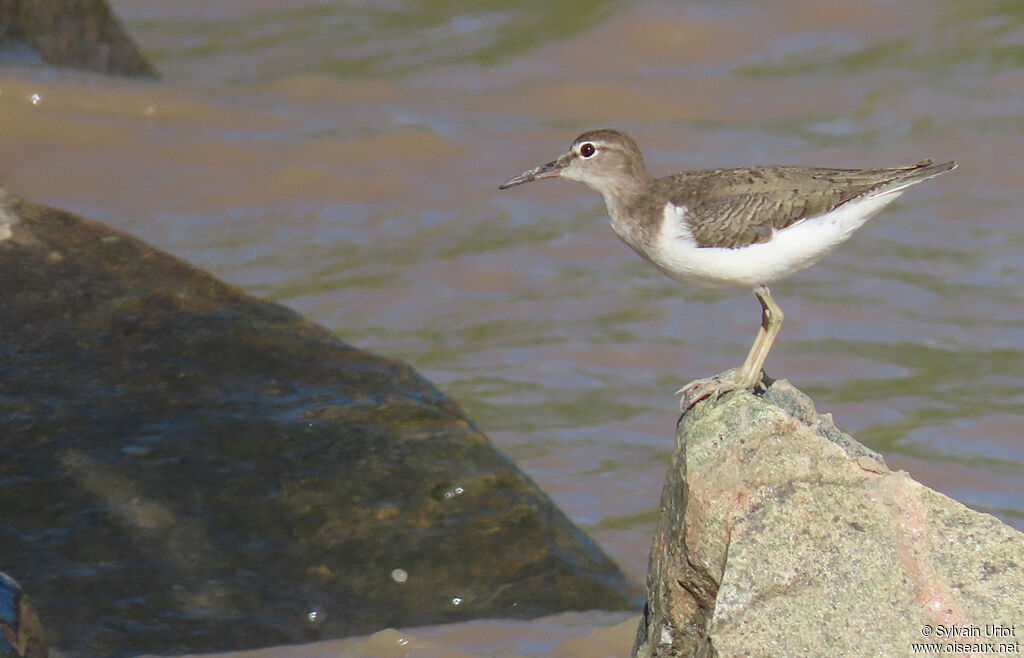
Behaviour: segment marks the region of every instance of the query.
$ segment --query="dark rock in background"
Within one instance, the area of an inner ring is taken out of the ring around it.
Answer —
[[[915,652],[912,643],[987,642],[1016,644],[1016,649],[989,653],[1019,653],[1024,626],[1024,535],[987,514],[977,512],[912,480],[905,472],[890,472],[880,456],[836,429],[829,414],[817,414],[811,400],[784,380],[773,382],[762,398],[743,391],[695,405],[680,421],[676,449],[662,495],[662,511],[653,541],[648,578],[648,602],[634,649],[634,656],[905,656]],[[987,629],[986,635],[978,638],[951,633]]]
[[[402,626],[501,616],[530,617],[566,610],[639,608],[638,592],[607,557],[436,388],[403,363],[361,352],[279,304],[258,300],[123,233],[70,214],[25,202],[0,190],[0,564],[17,575],[36,603],[54,645],[74,656],[208,651],[294,643]]]
[[[38,54],[43,64],[54,66],[87,69],[103,74],[155,78],[159,76],[145,59],[104,0],[0,0],[0,44],[10,49],[17,43]]]

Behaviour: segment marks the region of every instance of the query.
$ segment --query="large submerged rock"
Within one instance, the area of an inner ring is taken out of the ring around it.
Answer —
[[[662,510],[652,548],[648,582],[648,602],[634,649],[634,656],[906,656],[916,652],[913,644],[938,644],[934,653],[967,655],[952,645],[975,644],[990,653],[1020,653],[1024,639],[1024,534],[915,482],[904,472],[890,472],[881,457],[835,428],[829,414],[818,415],[810,399],[784,381],[775,381],[761,398],[742,391],[697,405],[680,420],[677,447],[662,494]]]
[[[114,15],[105,0],[0,0],[0,49],[14,50],[12,44],[17,44],[36,54],[45,65],[86,69],[105,74],[154,78],[159,77]]]
[[[18,578],[34,600],[53,644],[69,655],[125,655],[200,651],[275,645],[408,626],[490,616],[528,617],[573,609],[640,607],[638,592],[607,557],[439,391],[406,364],[356,350],[281,305],[254,298],[125,234],[73,215],[23,201],[0,191],[0,567]]]

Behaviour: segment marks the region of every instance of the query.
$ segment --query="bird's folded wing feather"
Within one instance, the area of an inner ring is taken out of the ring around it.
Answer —
[[[776,166],[770,167],[721,169],[686,172],[658,180],[658,184],[664,184],[670,203],[686,208],[685,219],[689,231],[699,246],[737,248],[770,240],[774,231],[783,229],[803,219],[818,217],[855,198],[901,185],[911,185],[947,170],[952,164],[932,166],[929,160],[905,167],[859,170]]]

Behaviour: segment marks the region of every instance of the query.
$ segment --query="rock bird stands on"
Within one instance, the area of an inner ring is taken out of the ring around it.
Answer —
[[[781,327],[783,315],[766,285],[808,266],[846,240],[870,218],[912,186],[957,167],[953,161],[935,165],[931,159],[908,166],[862,170],[787,166],[745,167],[690,171],[655,179],[647,170],[641,151],[632,138],[619,131],[604,129],[581,134],[563,156],[504,182],[501,189],[545,178],[560,177],[584,183],[602,195],[614,230],[623,241],[667,275],[681,282],[752,287],[762,307],[762,323],[750,352],[733,380],[700,379],[682,388],[684,409],[705,397],[757,386],[761,379],[762,366]]]

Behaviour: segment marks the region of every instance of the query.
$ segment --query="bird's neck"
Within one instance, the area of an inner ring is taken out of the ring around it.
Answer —
[[[613,178],[602,180],[600,185],[591,186],[602,195],[613,224],[614,225],[620,224],[628,217],[641,205],[641,201],[649,194],[654,183],[654,179],[645,169],[640,175]]]

